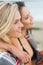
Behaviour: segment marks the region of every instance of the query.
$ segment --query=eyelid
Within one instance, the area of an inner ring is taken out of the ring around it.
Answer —
[[[18,21],[17,19],[16,22],[14,22],[15,25]]]
[[[31,15],[26,15],[28,16],[24,19],[28,19],[30,16]]]
[[[26,19],[30,18],[28,17],[24,18]]]

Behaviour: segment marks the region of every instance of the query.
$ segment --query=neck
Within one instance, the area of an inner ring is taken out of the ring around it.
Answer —
[[[22,36],[25,36],[26,31],[25,27],[22,31]]]

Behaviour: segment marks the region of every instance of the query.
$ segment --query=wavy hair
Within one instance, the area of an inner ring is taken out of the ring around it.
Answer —
[[[15,13],[17,12],[18,8],[17,4],[4,3],[4,4],[0,6],[0,39],[4,39],[2,40],[9,42],[9,39],[7,34],[8,32],[11,28],[15,21]],[[14,21],[13,22],[13,20],[14,20]]]

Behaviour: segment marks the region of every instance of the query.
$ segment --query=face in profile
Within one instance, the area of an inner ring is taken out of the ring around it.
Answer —
[[[22,6],[21,13],[22,18],[22,22],[27,30],[28,29],[29,29],[33,27],[33,18],[30,14],[30,11],[29,13],[25,6],[23,8]]]
[[[16,37],[17,38],[21,36],[23,34],[21,33],[23,25],[20,20],[21,20],[21,17],[19,11],[17,11],[15,16],[15,20],[13,21],[15,21],[13,25],[8,34],[12,37]]]

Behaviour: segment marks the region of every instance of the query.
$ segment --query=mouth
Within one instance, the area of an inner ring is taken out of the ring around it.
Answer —
[[[21,30],[17,31],[20,33],[23,31]]]
[[[21,31],[18,32],[21,33]]]

